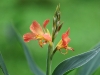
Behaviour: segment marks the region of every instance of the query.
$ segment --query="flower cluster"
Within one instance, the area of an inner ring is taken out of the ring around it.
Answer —
[[[49,31],[46,27],[49,22],[49,20],[45,20],[42,26],[40,26],[40,25],[37,21],[33,21],[33,22],[30,27],[31,32],[29,33],[24,34],[23,37],[23,38],[25,42],[29,42],[31,40],[38,40],[39,44],[41,47],[46,44],[48,44],[46,43],[52,44],[52,37],[49,32]],[[58,43],[56,47],[56,49],[60,51],[62,54],[66,54],[68,50],[73,50],[73,48],[69,47],[68,44],[70,42],[69,33],[70,29],[68,29],[63,35],[62,33],[62,38]],[[61,52],[61,49],[66,49],[66,52],[64,53]]]

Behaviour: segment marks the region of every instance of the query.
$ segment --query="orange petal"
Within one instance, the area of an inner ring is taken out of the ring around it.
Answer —
[[[68,31],[62,35],[62,39],[64,47],[65,46],[68,46],[66,45],[70,42],[70,38],[68,37],[69,33],[69,28]]]
[[[23,38],[25,42],[29,42],[31,40],[35,39],[35,35],[32,33],[27,33],[23,35]]]
[[[66,30],[66,35],[69,36],[70,28],[68,28],[67,32]]]
[[[49,22],[49,20],[45,20],[43,24],[44,29]]]
[[[37,35],[37,34],[41,34],[42,36],[43,32],[43,31],[40,25],[37,21],[33,21],[33,22],[30,27],[30,29],[33,33]]]
[[[44,39],[47,41],[52,41],[52,39],[50,35],[51,34],[46,33],[44,34],[43,35]]]

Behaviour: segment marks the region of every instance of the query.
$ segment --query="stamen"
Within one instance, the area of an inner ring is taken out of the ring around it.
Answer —
[[[60,50],[59,50],[61,54],[65,55],[69,52],[68,51],[67,49],[65,53],[64,53]]]

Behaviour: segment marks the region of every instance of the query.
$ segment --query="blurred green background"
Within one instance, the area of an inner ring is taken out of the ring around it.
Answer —
[[[61,21],[65,22],[64,23],[62,28],[57,37],[55,41],[55,46],[61,38],[62,33],[64,33],[70,26],[70,34],[71,42],[68,44],[75,50],[74,52],[70,51],[69,52],[67,55],[62,55],[58,50],[54,56],[52,64],[52,72],[56,66],[62,61],[67,58],[87,51],[94,47],[100,40],[100,0],[0,0],[0,42],[0,50],[2,54],[6,65],[9,73],[11,74],[9,75],[33,75],[29,68],[22,48],[18,41],[14,38],[10,38],[7,36],[10,36],[10,33],[7,33],[8,26],[9,24],[13,24],[22,37],[24,33],[30,32],[29,28],[33,20],[37,20],[42,26],[43,21],[46,19],[50,19],[50,22],[47,27],[51,32],[52,28],[52,21],[56,6],[60,3],[61,9]],[[37,41],[30,41],[27,45],[33,58],[38,66],[45,72],[46,70],[46,63],[47,49],[47,45],[46,45],[42,48],[39,46]],[[96,75],[100,74],[100,69],[94,74]],[[74,75],[75,71],[73,71],[73,72],[68,75]],[[0,70],[0,75],[3,75],[1,68]]]

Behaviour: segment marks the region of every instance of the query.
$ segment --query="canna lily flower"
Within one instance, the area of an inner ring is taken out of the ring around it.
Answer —
[[[74,48],[69,47],[68,44],[70,42],[69,33],[70,29],[68,29],[62,36],[62,38],[57,45],[56,49],[57,47],[57,51],[58,49],[62,54],[66,54],[68,51],[69,50],[75,51],[72,49]],[[66,52],[64,53],[62,53],[60,49],[66,49]]]
[[[45,20],[42,27],[40,25],[37,21],[33,21],[33,22],[30,27],[31,32],[29,33],[24,34],[23,37],[23,38],[25,42],[29,42],[31,40],[38,40],[39,44],[41,47],[47,43],[49,42],[51,45],[52,39],[52,38],[49,32],[46,28],[46,26],[49,22],[49,20]]]

